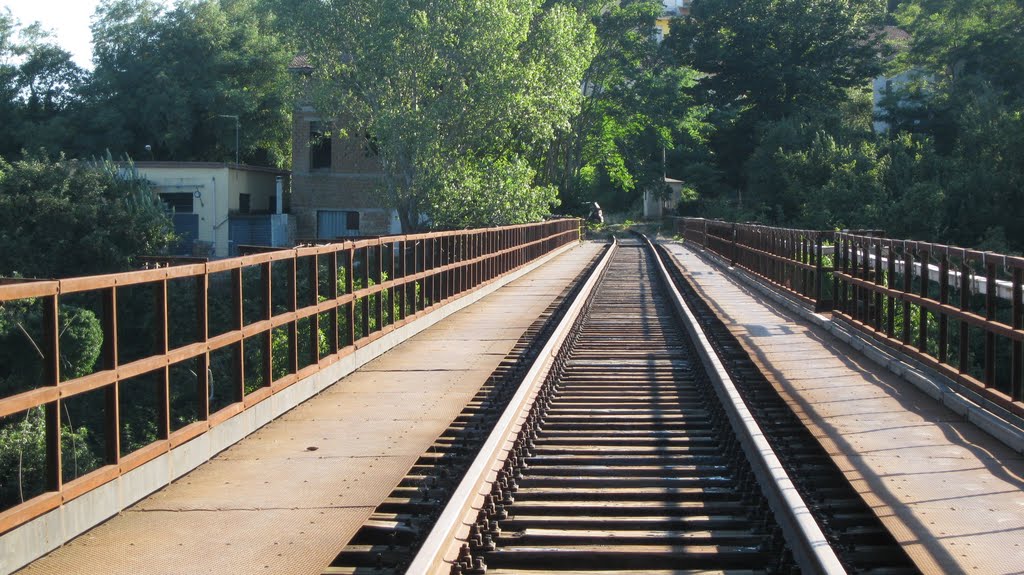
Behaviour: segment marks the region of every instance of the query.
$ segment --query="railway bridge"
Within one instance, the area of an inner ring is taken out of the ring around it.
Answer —
[[[283,250],[255,250],[241,258],[204,262],[160,262],[138,272],[52,281],[5,280],[0,286],[0,327],[7,347],[0,385],[0,572],[33,574],[354,573],[1015,573],[1024,572],[1024,305],[1021,258],[887,238],[875,231],[828,232],[782,229],[698,219],[672,219],[657,234],[583,239],[578,219],[521,226],[379,238]]]

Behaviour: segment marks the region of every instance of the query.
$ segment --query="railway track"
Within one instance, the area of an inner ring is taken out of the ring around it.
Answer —
[[[900,575],[918,572],[816,442],[768,384],[671,263],[666,267],[646,242],[634,239],[610,248],[584,284],[584,273],[531,330],[532,345],[523,340],[501,369],[505,375],[489,384],[396,490],[326,573],[439,573],[456,575],[570,573],[862,573]]]
[[[595,258],[552,302],[524,333],[470,402],[416,463],[400,483],[378,507],[329,566],[323,571],[323,575],[352,575],[362,573],[381,575],[403,573],[454,491],[485,440],[540,351],[569,305],[573,301],[601,254]]]
[[[584,289],[591,297],[580,303],[548,346],[557,351],[545,365],[537,364],[492,434],[410,568],[409,573],[497,574],[557,572],[676,572],[680,570],[748,572],[845,572],[742,404],[716,357],[697,331],[684,331],[674,309],[682,304],[678,294],[661,279],[664,269],[640,241],[630,240],[610,254],[601,275]],[[718,400],[731,394],[736,406]]]

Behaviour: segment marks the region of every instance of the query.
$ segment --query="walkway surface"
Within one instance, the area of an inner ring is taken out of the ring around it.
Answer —
[[[925,573],[1024,573],[1024,459],[947,408],[809,322],[796,318],[790,311],[763,300],[757,293],[685,247],[666,244],[688,272],[689,279],[747,350],[757,364],[801,416],[915,562]]]
[[[22,570],[26,574],[186,574],[215,573],[320,574],[442,431],[452,422],[526,330],[601,248],[590,242],[577,247],[403,343],[168,486]]]

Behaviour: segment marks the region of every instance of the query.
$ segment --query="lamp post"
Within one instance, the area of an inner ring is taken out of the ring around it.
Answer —
[[[235,137],[236,159],[236,165],[240,164],[239,163],[239,134],[240,124],[238,115],[224,115],[222,114],[217,117],[224,118],[231,118],[235,120]]]

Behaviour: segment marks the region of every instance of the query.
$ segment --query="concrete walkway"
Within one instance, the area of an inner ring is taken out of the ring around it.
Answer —
[[[722,268],[680,244],[665,244],[687,271],[690,280],[772,382],[780,390],[858,490],[925,573],[1024,574],[1024,458],[910,384],[869,360],[866,356],[785,309],[770,302]]]
[[[599,251],[600,245],[587,243],[573,249],[403,343],[225,451],[207,463],[21,571],[26,574],[177,574],[222,573],[320,574],[432,442],[450,424],[535,319]]]

